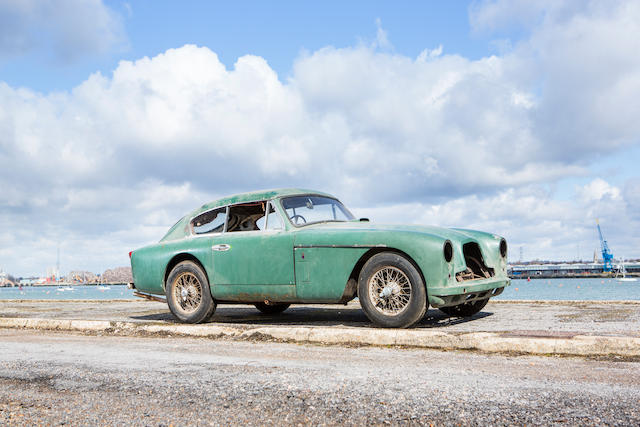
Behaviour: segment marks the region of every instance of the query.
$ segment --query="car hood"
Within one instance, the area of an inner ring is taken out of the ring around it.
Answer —
[[[476,239],[483,237],[491,239],[498,239],[501,237],[494,234],[471,230],[448,228],[432,226],[397,224],[377,224],[369,222],[350,221],[348,222],[326,222],[308,225],[299,228],[298,231],[307,231],[312,234],[335,231],[348,231],[350,230],[358,232],[389,232],[412,233],[448,240],[462,242]]]

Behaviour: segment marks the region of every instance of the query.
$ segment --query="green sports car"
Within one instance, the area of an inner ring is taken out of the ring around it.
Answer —
[[[491,297],[500,294],[510,282],[507,276],[507,244],[504,238],[493,234],[470,230],[411,225],[376,225],[365,219],[356,219],[338,199],[326,193],[299,189],[279,189],[234,195],[204,205],[179,220],[159,242],[130,252],[134,287],[141,296],[164,295],[172,314],[181,321],[191,323],[204,322],[214,314],[217,304],[230,303],[248,303],[265,313],[281,313],[292,304],[345,303],[357,297],[364,312],[373,323],[385,327],[408,327],[422,319],[429,305],[453,316],[470,316],[480,311]]]

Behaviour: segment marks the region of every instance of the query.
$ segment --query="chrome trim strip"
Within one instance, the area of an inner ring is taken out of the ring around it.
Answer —
[[[378,244],[376,245],[294,245],[294,249],[309,248],[385,248],[388,246],[384,244]]]
[[[265,207],[265,221],[264,230],[261,231],[264,231],[268,230],[268,223],[271,204],[271,200],[268,200]]]
[[[223,229],[223,233],[227,232],[228,221],[229,217],[230,209],[230,205],[228,205],[226,206],[225,215],[225,221]]]
[[[282,216],[278,209],[276,204],[274,202],[275,199],[271,199],[267,201],[265,213],[265,227],[263,232],[270,231],[283,231],[286,229],[285,222],[282,218]],[[270,213],[269,211],[272,207],[274,211],[273,213],[279,218],[282,228],[279,228],[270,230],[268,227],[268,220]]]

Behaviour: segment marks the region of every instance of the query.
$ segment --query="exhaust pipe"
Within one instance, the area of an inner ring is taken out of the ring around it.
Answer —
[[[165,303],[167,302],[165,298],[159,296],[143,293],[138,291],[134,291],[133,295],[137,297],[138,297],[152,301],[155,301]]]

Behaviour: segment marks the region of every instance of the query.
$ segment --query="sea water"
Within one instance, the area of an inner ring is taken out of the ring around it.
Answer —
[[[599,278],[567,278],[563,279],[533,279],[529,281],[525,279],[513,279],[511,285],[505,288],[504,292],[495,299],[504,300],[640,300],[640,280],[635,282],[619,282],[615,279]]]
[[[495,299],[504,300],[640,300],[640,281],[632,282],[619,282],[614,279],[533,279],[529,282],[525,279],[513,279],[511,285],[505,288],[504,292]],[[133,295],[133,290],[128,289],[126,285],[109,285],[107,289],[92,285],[80,285],[69,287],[73,290],[62,290],[65,288],[54,286],[26,286],[21,289],[16,287],[10,288],[0,288],[0,299],[9,300],[23,299],[28,300],[40,299],[63,300],[79,299],[84,300],[139,299]]]
[[[102,287],[93,285],[77,285],[73,286],[29,286],[4,288],[0,288],[0,300],[17,300],[21,299],[28,300],[72,300],[76,299],[83,300],[133,299],[139,299],[133,295],[133,290],[129,289],[126,285],[110,285]]]

